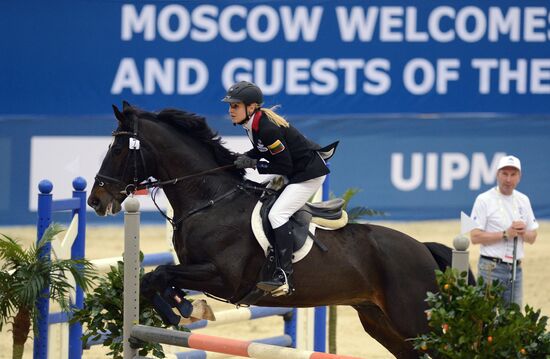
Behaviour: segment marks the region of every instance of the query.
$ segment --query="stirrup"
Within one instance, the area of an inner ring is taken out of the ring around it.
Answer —
[[[276,289],[270,292],[270,294],[274,297],[276,297],[288,295],[292,294],[292,292],[287,282]]]
[[[260,282],[255,286],[259,289],[265,292],[269,292],[270,293],[276,290],[282,286],[281,284],[277,284],[273,283],[274,284],[267,282]]]
[[[278,267],[275,270],[275,271],[271,280],[265,280],[258,283],[257,283],[256,287],[266,292],[271,292],[283,286],[287,283],[287,279],[286,274],[282,268]],[[273,279],[279,276],[280,276],[279,272],[282,273],[284,279],[283,282]]]
[[[281,285],[270,291],[270,294],[274,297],[282,296],[287,295],[291,295],[294,290],[289,284],[288,276],[287,275],[285,271],[281,269],[281,271],[283,274],[284,280],[284,284]]]

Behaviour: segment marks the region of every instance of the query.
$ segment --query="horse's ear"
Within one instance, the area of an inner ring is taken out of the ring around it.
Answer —
[[[127,101],[123,101],[123,111],[127,110],[127,109],[131,108],[131,106]]]
[[[116,105],[112,105],[112,106],[115,116],[120,123],[123,123],[125,119],[124,115],[123,115],[117,107]]]

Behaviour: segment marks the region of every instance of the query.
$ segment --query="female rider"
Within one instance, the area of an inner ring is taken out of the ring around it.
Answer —
[[[239,156],[235,161],[236,168],[256,168],[260,174],[275,174],[285,176],[288,183],[270,210],[268,217],[274,233],[277,253],[280,267],[270,280],[260,282],[257,286],[264,291],[289,295],[293,293],[292,266],[293,238],[290,217],[305,204],[320,187],[329,171],[324,161],[333,155],[337,142],[323,148],[305,137],[282,117],[270,109],[261,107],[263,103],[263,94],[260,88],[253,83],[242,81],[230,87],[222,101],[229,103],[229,114],[234,125],[239,124],[245,129],[254,148]]]

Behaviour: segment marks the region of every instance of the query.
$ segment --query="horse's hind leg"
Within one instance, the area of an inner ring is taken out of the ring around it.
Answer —
[[[358,305],[352,305],[357,311],[361,322],[366,332],[367,332],[375,339],[391,352],[396,358],[401,359],[418,358],[419,356],[417,352],[413,349],[412,345],[408,342],[395,330],[391,321],[377,305],[369,303]]]

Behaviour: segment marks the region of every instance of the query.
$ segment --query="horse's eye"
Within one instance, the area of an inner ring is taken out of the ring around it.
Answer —
[[[120,155],[122,151],[121,148],[117,147],[112,149],[113,150],[113,154],[118,156],[119,155]]]

